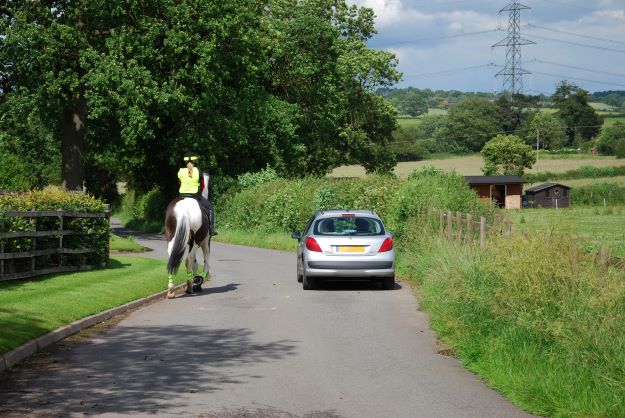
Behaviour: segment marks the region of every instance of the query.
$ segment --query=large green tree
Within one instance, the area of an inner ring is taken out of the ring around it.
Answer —
[[[552,150],[561,148],[566,138],[565,131],[559,119],[551,114],[543,112],[536,112],[533,116],[529,123],[529,128],[526,133],[525,139],[527,144],[536,144],[538,148],[546,148]]]
[[[583,142],[591,139],[599,133],[604,119],[589,105],[590,97],[589,93],[572,83],[563,80],[558,86],[551,100],[559,110],[556,114],[562,121],[566,127],[567,137],[567,145],[581,145],[574,142]]]
[[[483,170],[484,175],[515,175],[522,176],[525,168],[531,168],[536,161],[536,156],[532,151],[531,147],[523,142],[517,135],[497,135],[496,137],[487,142],[481,152],[485,163]]]
[[[388,171],[394,160],[386,145],[395,127],[395,111],[373,92],[377,87],[390,85],[400,78],[392,54],[366,49],[365,42],[374,34],[372,10],[350,6],[339,0],[228,0],[53,0],[42,2],[8,1],[3,5],[0,32],[0,108],[9,115],[1,121],[3,143],[16,144],[38,136],[59,157],[63,181],[69,189],[81,189],[84,180],[91,191],[113,187],[116,180],[124,179],[139,192],[157,186],[173,192],[175,185],[174,173],[183,153],[190,148],[201,154],[201,168],[228,176],[272,165],[285,175],[322,174],[345,162],[360,162],[370,171]],[[29,109],[30,119],[20,122],[19,109]],[[31,132],[20,140],[18,131]],[[6,120],[20,127],[13,130]]]
[[[478,98],[470,98],[464,100],[457,104],[450,107],[448,115],[444,126],[436,131],[436,138],[441,146],[450,151],[468,151],[479,152],[487,141],[499,133],[504,133],[507,120],[506,116],[497,104]]]

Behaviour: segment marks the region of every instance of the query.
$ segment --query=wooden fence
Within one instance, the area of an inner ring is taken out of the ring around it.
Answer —
[[[494,233],[505,236],[511,235],[513,229],[513,225],[509,217],[499,215],[495,215],[492,225],[487,223],[486,218],[482,217],[478,220],[474,218],[471,214],[465,214],[458,212],[454,213],[451,211],[439,211],[439,231],[440,235],[448,239],[467,244],[472,246],[475,241],[479,240],[480,249],[484,249],[485,245],[487,234]],[[605,245],[601,245],[597,254],[595,254],[595,261],[602,267],[614,266],[625,267],[625,260],[610,255],[610,251]]]
[[[96,232],[85,232],[66,229],[66,218],[103,218],[109,221],[111,212],[101,212],[97,213],[64,211],[7,211],[0,213],[0,222],[0,281],[20,279],[53,273],[88,270],[99,266],[92,264],[86,264],[86,256],[78,263],[71,264],[66,263],[65,255],[85,255],[99,251],[102,248],[67,248],[65,237],[90,235]],[[26,219],[32,230],[4,232],[7,218],[19,218]],[[30,249],[23,251],[6,251],[7,243],[11,240],[21,240],[30,241]],[[45,218],[58,218],[58,228],[50,229],[42,229],[38,228],[43,222],[37,222]],[[52,248],[38,248],[38,240],[46,240],[46,242],[58,239],[58,243]],[[102,265],[108,265],[109,248],[108,239],[106,239],[105,257]],[[44,265],[37,260],[45,259]]]
[[[504,235],[509,235],[512,230],[512,224],[509,218],[496,215],[493,224],[488,224],[485,217],[475,218],[470,214],[465,214],[458,212],[454,213],[451,211],[440,211],[439,216],[439,231],[441,236],[445,236],[449,239],[470,244],[479,239],[480,249],[484,248],[487,234],[495,230]]]

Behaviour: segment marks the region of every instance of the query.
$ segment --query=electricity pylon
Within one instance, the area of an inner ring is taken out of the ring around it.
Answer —
[[[509,17],[508,36],[504,39],[493,45],[493,47],[503,46],[507,47],[505,68],[497,73],[496,77],[504,76],[503,85],[503,89],[512,95],[523,93],[523,88],[522,75],[531,73],[521,68],[521,45],[536,44],[533,41],[522,38],[520,34],[520,14],[522,9],[530,9],[530,7],[523,5],[518,2],[513,2],[498,12],[509,12]]]

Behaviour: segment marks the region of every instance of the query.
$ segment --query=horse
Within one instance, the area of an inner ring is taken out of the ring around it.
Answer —
[[[208,214],[200,207],[200,203],[194,198],[190,197],[180,198],[171,201],[166,209],[165,222],[165,230],[168,243],[168,261],[167,265],[168,281],[168,288],[167,297],[172,300],[175,296],[173,278],[181,263],[185,259],[187,273],[186,288],[185,292],[189,294],[202,291],[201,284],[209,275],[209,262],[211,234],[210,235]],[[202,275],[197,275],[198,265],[196,259],[196,253],[201,247],[204,261],[203,271]],[[208,198],[208,174],[202,173],[204,177],[202,196]]]

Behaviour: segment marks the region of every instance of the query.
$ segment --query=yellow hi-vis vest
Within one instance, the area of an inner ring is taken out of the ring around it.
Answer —
[[[194,166],[192,172],[192,177],[189,176],[187,168],[181,168],[178,173],[178,177],[180,181],[180,186],[179,193],[183,194],[194,194],[199,192],[200,181],[199,170]]]

